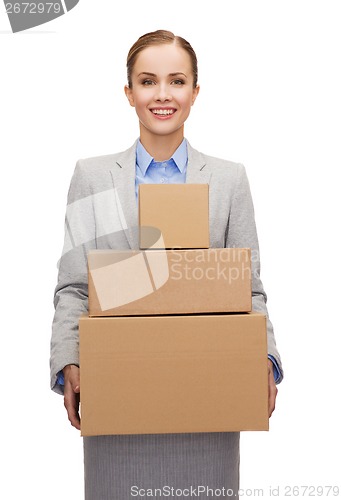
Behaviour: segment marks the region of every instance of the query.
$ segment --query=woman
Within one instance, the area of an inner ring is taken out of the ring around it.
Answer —
[[[122,153],[78,161],[69,189],[64,252],[60,264],[58,282],[55,293],[55,312],[51,345],[51,388],[64,395],[64,401],[70,422],[75,428],[80,429],[79,398],[78,317],[87,310],[87,278],[86,255],[90,248],[139,248],[133,230],[137,225],[137,205],[138,187],[139,183],[188,182],[210,182],[210,247],[248,247],[252,249],[253,270],[252,293],[253,309],[266,313],[266,295],[259,277],[258,244],[251,196],[245,170],[242,165],[203,155],[191,147],[184,137],[184,124],[199,93],[196,56],[189,42],[166,31],[160,30],[140,37],[130,50],[127,59],[128,84],[124,89],[130,105],[135,108],[139,121],[140,137],[130,149]],[[239,433],[203,433],[106,436],[84,438],[85,487],[86,500],[121,500],[135,496],[147,496],[148,488],[160,488],[167,497],[166,485],[183,492],[181,498],[190,496],[188,488],[206,484],[206,488],[231,490],[234,498],[238,498],[239,476]],[[269,416],[274,409],[277,390],[275,383],[279,383],[283,376],[280,357],[276,348],[272,325],[268,318],[268,334]],[[209,498],[213,495],[208,491],[200,498]]]

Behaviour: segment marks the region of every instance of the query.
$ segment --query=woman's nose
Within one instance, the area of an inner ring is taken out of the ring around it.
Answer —
[[[156,87],[155,100],[163,102],[166,101],[170,101],[172,98],[172,96],[168,85],[164,84],[161,84]]]

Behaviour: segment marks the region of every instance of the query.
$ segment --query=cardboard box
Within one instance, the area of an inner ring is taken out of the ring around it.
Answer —
[[[139,184],[139,213],[140,249],[159,248],[182,248],[186,249],[193,248],[209,248],[209,184]]]
[[[217,248],[213,249],[124,251],[110,250],[93,250],[88,253],[89,287],[89,315],[93,317],[98,316],[205,313],[218,312],[250,312],[252,307],[251,264],[251,250],[246,248]]]
[[[84,316],[79,321],[80,347],[81,405],[81,432],[83,436],[114,434],[134,434],[237,431],[250,430],[268,430],[268,394],[266,316],[253,312],[242,314],[232,314],[91,318]]]

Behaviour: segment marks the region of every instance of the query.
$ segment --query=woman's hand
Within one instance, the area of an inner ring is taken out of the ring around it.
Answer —
[[[64,405],[66,409],[68,414],[68,418],[72,426],[73,426],[80,431],[80,417],[79,413],[80,391],[80,371],[78,366],[74,365],[68,365],[63,368],[64,380]]]
[[[269,418],[270,418],[275,408],[275,402],[278,390],[276,385],[275,382],[273,370],[273,365],[272,361],[268,358],[268,385],[269,391],[268,389],[269,396],[268,403]]]

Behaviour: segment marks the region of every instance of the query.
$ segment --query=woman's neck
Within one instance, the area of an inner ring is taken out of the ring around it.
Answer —
[[[140,140],[142,144],[148,153],[153,157],[155,161],[161,162],[170,159],[174,153],[181,143],[184,137],[183,132],[183,128],[177,130],[174,134],[168,135],[160,135],[150,134],[149,131],[146,131],[140,128]]]

